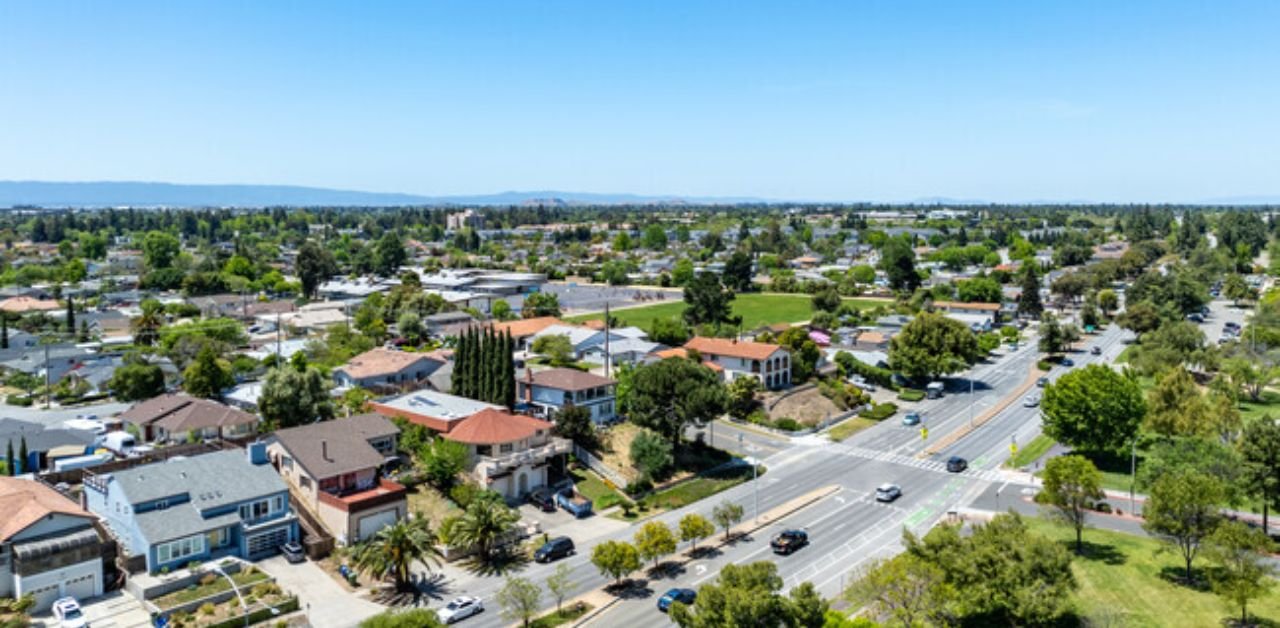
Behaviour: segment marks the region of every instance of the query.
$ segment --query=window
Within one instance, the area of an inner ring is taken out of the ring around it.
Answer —
[[[203,553],[205,549],[205,538],[202,534],[157,545],[157,562],[162,563],[167,563]]]
[[[164,510],[168,508],[169,504],[167,500],[158,500],[154,505],[155,509],[160,510]]]
[[[276,511],[284,511],[284,500],[282,496],[276,496],[275,499],[275,507],[274,507]]]
[[[302,488],[310,488],[312,484],[310,478],[304,475],[305,476],[300,476],[300,483]]]
[[[293,458],[286,456],[282,458],[282,463],[285,468],[292,470],[293,468]]]
[[[492,456],[492,445],[476,445],[476,454],[479,456]]]
[[[506,444],[501,444],[499,447],[499,453],[505,454],[506,453],[511,453],[513,450],[513,444],[508,443]]]

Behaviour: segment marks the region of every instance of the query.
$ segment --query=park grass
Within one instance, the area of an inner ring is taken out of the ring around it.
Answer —
[[[857,416],[853,416],[843,421],[831,428],[828,432],[828,437],[835,442],[841,442],[861,431],[877,424],[877,421]]]
[[[1242,397],[1238,405],[1242,420],[1247,423],[1266,415],[1280,416],[1280,393],[1269,390],[1264,390],[1258,402],[1249,401],[1247,397]]]
[[[759,293],[737,294],[732,304],[733,313],[742,317],[742,329],[748,330],[771,324],[805,322],[813,317],[812,295],[802,294]],[[662,303],[615,310],[610,314],[624,325],[649,329],[655,319],[679,319],[685,308],[684,301],[670,301]],[[844,298],[844,302],[860,309],[868,309],[887,304],[879,300],[851,298]],[[603,312],[566,317],[567,322],[580,322],[603,319]]]
[[[1237,618],[1240,611],[1228,607],[1214,594],[1178,584],[1171,579],[1180,576],[1183,567],[1179,553],[1161,551],[1164,546],[1154,539],[1106,530],[1086,529],[1083,537],[1086,544],[1085,555],[1073,559],[1073,570],[1080,585],[1075,601],[1079,617],[1092,619],[1113,618],[1112,625],[1135,626],[1220,626],[1224,620]],[[1061,542],[1070,549],[1074,550],[1074,529],[1039,517],[1025,519],[1033,531]],[[1250,614],[1274,622],[1280,619],[1280,596],[1268,595],[1250,604]],[[1201,557],[1196,564],[1202,567],[1207,564]]]
[[[623,496],[617,491],[610,487],[599,475],[585,468],[569,469],[569,473],[572,478],[577,492],[593,502],[593,510],[599,511],[617,504],[623,500]]]
[[[753,475],[750,465],[736,465],[726,469],[689,480],[667,489],[655,492],[640,499],[637,508],[627,511],[618,511],[608,516],[616,519],[629,522],[647,518],[692,504],[750,480]],[[766,470],[762,464],[757,472],[762,476]]]
[[[1022,468],[1027,466],[1038,460],[1042,456],[1055,444],[1054,440],[1044,435],[1038,435],[1031,441],[1024,446],[1019,448],[1016,454],[1011,457],[1006,463],[1006,466],[1014,468]]]

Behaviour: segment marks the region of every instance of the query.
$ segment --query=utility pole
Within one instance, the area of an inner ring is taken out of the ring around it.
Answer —
[[[49,352],[49,339],[46,337],[44,344],[44,360],[45,382],[46,395],[45,396],[45,408],[46,410],[50,408],[50,375]]]
[[[280,359],[282,358],[281,353],[281,336],[282,332],[281,323],[281,316],[278,311],[276,315],[277,333],[277,344],[276,351],[277,363],[276,365],[278,368]]]
[[[1135,510],[1135,505],[1134,486],[1136,475],[1136,435],[1131,444],[1131,470],[1130,495],[1131,506],[1130,511],[1131,515]]]
[[[605,377],[611,376],[610,332],[610,309],[609,304],[606,300],[604,311],[604,355]]]
[[[975,405],[974,392],[974,378],[972,372],[969,378],[970,384],[970,389],[969,393],[970,397],[969,412],[969,427],[972,429],[974,425],[974,409]]]

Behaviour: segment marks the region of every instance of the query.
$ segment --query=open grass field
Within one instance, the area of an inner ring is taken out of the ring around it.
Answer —
[[[828,436],[832,441],[839,442],[847,439],[857,433],[878,423],[877,421],[857,416],[853,416],[831,428],[828,432]]]
[[[1099,625],[1168,627],[1179,626],[1221,626],[1224,620],[1238,618],[1239,610],[1227,608],[1219,598],[1206,590],[1197,590],[1172,581],[1168,574],[1181,574],[1181,557],[1175,553],[1160,552],[1162,545],[1154,539],[1103,530],[1087,529],[1084,534],[1086,553],[1073,561],[1073,569],[1080,585],[1076,598],[1079,616],[1094,620],[1111,619],[1109,623],[1102,620]],[[1073,549],[1074,531],[1068,527],[1038,518],[1028,518],[1027,522],[1036,532],[1063,542]],[[1280,596],[1273,593],[1251,603],[1251,614],[1268,621],[1267,626],[1280,620]]]
[[[765,325],[780,323],[795,323],[809,320],[813,313],[811,295],[797,294],[749,293],[737,295],[732,305],[733,312],[743,318],[743,329],[751,329]],[[625,325],[635,326],[648,329],[654,320],[680,318],[686,305],[681,301],[667,302],[624,309],[614,310],[611,314]],[[889,302],[868,299],[846,298],[845,302],[861,309],[869,309]],[[570,323],[603,318],[602,312],[566,317]]]
[[[1053,439],[1043,435],[1039,435],[1028,443],[1020,447],[1015,455],[1006,462],[1006,466],[1013,468],[1021,468],[1027,466],[1041,457],[1054,445]]]

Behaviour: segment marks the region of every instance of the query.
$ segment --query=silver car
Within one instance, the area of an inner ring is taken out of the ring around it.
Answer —
[[[891,502],[902,496],[901,488],[898,485],[886,483],[879,486],[876,490],[876,500],[880,502]]]
[[[1029,395],[1024,398],[1023,403],[1024,407],[1032,408],[1037,407],[1040,403],[1041,399],[1039,395]]]

